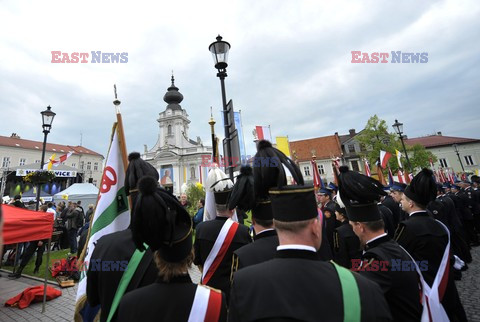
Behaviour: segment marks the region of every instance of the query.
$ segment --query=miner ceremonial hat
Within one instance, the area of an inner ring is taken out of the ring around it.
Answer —
[[[313,186],[297,185],[292,185],[288,186],[278,187],[269,190],[274,220],[285,222],[302,221],[318,217],[318,211]]]
[[[158,171],[149,163],[140,158],[140,153],[136,152],[129,153],[128,159],[129,163],[126,171],[124,184],[126,193],[128,196],[132,192],[137,192],[137,186],[138,182],[142,177],[147,175],[156,178],[158,182],[159,176]]]
[[[339,189],[337,197],[337,201],[340,206],[345,206],[347,216],[350,221],[363,222],[376,221],[382,219],[380,211],[377,204],[380,197],[386,195],[386,194],[381,183],[374,179],[354,171],[350,171],[347,166],[340,166],[340,173],[338,177]]]
[[[414,177],[410,183],[405,189],[404,194],[410,199],[419,204],[423,206],[427,206],[429,202],[435,200],[437,195],[437,189],[435,181],[433,177],[433,172],[425,167]]]
[[[158,251],[161,257],[168,262],[177,262],[182,260],[190,254],[192,249],[192,223],[190,215],[180,203],[176,197],[169,192],[158,185],[158,179],[150,176],[144,176],[138,183],[139,194],[136,206],[132,227],[132,237],[138,249],[143,250],[146,243],[154,251]]]
[[[209,171],[207,178],[206,183],[207,190],[214,193],[215,204],[220,205],[227,205],[229,200],[230,195],[233,187],[233,183],[227,175],[214,163],[214,167]]]

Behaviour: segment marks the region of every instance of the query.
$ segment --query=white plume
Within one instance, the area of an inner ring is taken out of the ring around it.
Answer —
[[[214,165],[214,167],[210,169],[206,181],[206,190],[209,191],[222,191],[226,189],[227,188],[232,188],[233,186],[233,182],[229,179],[223,180],[221,180],[229,177],[216,165]],[[212,189],[212,187],[215,183],[215,185]]]

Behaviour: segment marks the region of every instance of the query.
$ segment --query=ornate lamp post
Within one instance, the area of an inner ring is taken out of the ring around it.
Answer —
[[[42,155],[40,165],[40,170],[42,170],[44,165],[46,148],[47,137],[50,131],[52,126],[53,120],[56,114],[52,111],[50,106],[48,106],[47,109],[41,112],[43,125],[42,124],[43,129],[44,137],[42,152]],[[36,207],[36,211],[38,211],[40,198],[41,183],[40,182],[37,186]]]
[[[402,144],[403,150],[404,151],[408,166],[410,171],[412,171],[413,170],[410,163],[409,159],[404,142],[403,137],[403,123],[398,122],[397,118],[392,126],[395,130],[397,134],[398,134]]]
[[[223,41],[221,36],[219,35],[215,38],[218,40],[209,45],[209,50],[212,54],[214,61],[214,66],[218,71],[217,75],[220,79],[221,84],[222,100],[223,110],[224,124],[224,128],[226,144],[226,151],[224,151],[226,163],[228,166],[228,170],[231,181],[233,179],[232,152],[231,149],[231,141],[229,127],[227,105],[225,87],[225,83],[224,81],[227,76],[226,69],[228,65],[227,63],[228,59],[228,55],[231,45],[227,42]]]

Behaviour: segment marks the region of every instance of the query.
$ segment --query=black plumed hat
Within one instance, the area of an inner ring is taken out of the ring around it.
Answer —
[[[268,199],[264,199],[262,200],[257,200],[252,210],[252,217],[256,219],[265,220],[272,220],[273,218],[272,204],[270,200]]]
[[[426,168],[424,168],[413,178],[409,185],[405,188],[404,194],[410,199],[422,206],[427,206],[429,202],[430,202],[436,199],[437,191],[436,183],[435,182],[432,171]]]
[[[295,181],[297,185],[304,185],[304,179],[297,165],[282,152],[277,149],[272,147],[272,145],[269,141],[263,140],[257,144],[257,152],[253,161],[253,169],[255,193],[257,198],[264,199],[268,198],[268,193],[269,189],[274,187],[279,188],[287,185],[287,175],[285,169],[286,167]]]
[[[339,193],[337,196],[337,201],[341,206],[345,206],[348,219],[352,221],[364,222],[380,220],[382,217],[377,205],[378,199],[386,194],[381,183],[373,178],[364,175],[354,171],[350,171],[347,166],[341,166],[338,178]]]
[[[150,176],[156,178],[158,182],[159,176],[158,171],[150,164],[142,159],[141,158],[139,152],[131,152],[128,157],[129,164],[126,170],[125,180],[124,184],[126,193],[128,195],[132,192],[136,192],[138,181],[144,176]]]
[[[234,209],[237,207],[242,210],[245,211],[251,210],[255,205],[255,199],[254,184],[253,171],[250,165],[246,165],[241,167],[240,172],[230,194],[228,205],[228,209]]]
[[[158,179],[150,176],[144,176],[138,183],[139,194],[137,200],[135,211],[135,216],[131,227],[133,239],[136,245],[140,250],[144,249],[144,243],[148,245],[154,251],[158,250],[163,259],[169,262],[178,262],[185,258],[190,254],[192,247],[192,222],[188,213],[180,203],[176,197],[169,192],[158,185]]]

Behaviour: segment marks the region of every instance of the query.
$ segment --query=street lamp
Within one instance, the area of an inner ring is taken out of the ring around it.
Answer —
[[[223,41],[221,36],[219,35],[215,38],[218,39],[209,46],[209,50],[212,54],[214,60],[215,68],[218,70],[217,77],[219,77],[221,82],[222,102],[223,106],[224,128],[226,144],[227,151],[224,151],[225,157],[227,161],[226,165],[228,166],[229,174],[231,180],[233,180],[233,166],[231,163],[232,159],[230,131],[229,130],[230,126],[228,120],[228,115],[226,98],[225,85],[224,81],[227,76],[226,69],[228,65],[228,55],[231,45],[227,42]]]
[[[42,151],[42,155],[40,165],[40,170],[42,170],[45,159],[46,146],[47,136],[49,134],[53,121],[54,118],[56,114],[52,111],[50,106],[48,106],[47,109],[41,112],[43,125],[42,123],[44,138]],[[41,186],[40,182],[37,186],[36,208],[37,212],[39,207],[40,195]]]
[[[460,156],[458,149],[458,145],[456,143],[451,146],[454,148],[454,149],[456,153],[462,169],[462,172],[465,172],[465,170],[461,159]]]
[[[404,151],[408,166],[411,172],[413,170],[410,163],[409,159],[404,142],[403,137],[403,123],[398,122],[397,118],[392,126],[395,130],[397,134],[398,134],[402,144],[403,150]]]

